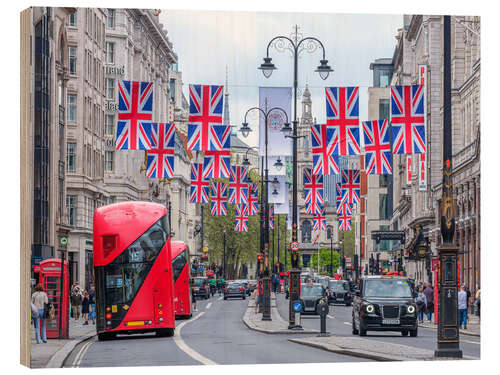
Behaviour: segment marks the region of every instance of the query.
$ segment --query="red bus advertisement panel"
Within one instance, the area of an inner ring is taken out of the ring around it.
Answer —
[[[170,229],[166,208],[159,204],[148,202],[122,202],[101,207],[95,210],[93,235],[97,317],[96,326],[99,340],[114,338],[117,333],[131,334],[156,331],[159,336],[170,336],[174,334],[175,324],[173,302],[173,280],[170,239]]]
[[[189,250],[186,244],[180,241],[172,241],[171,245],[172,247],[172,263],[174,286],[174,312],[176,318],[190,318],[192,315],[192,306],[190,286],[191,270],[189,259]]]

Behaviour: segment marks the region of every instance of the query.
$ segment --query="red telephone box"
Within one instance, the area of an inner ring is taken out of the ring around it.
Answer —
[[[64,265],[62,281],[62,300],[61,297],[61,259],[52,258],[42,261],[39,265],[39,281],[42,285],[44,290],[47,294],[49,303],[53,303],[55,311],[54,318],[46,320],[46,332],[47,338],[68,338],[69,290],[69,276],[68,261],[64,261]],[[61,337],[59,337],[59,324],[62,324]],[[60,308],[62,302],[62,309]],[[61,311],[62,314],[60,319]]]

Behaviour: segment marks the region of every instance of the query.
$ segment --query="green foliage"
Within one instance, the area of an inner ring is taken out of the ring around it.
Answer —
[[[330,265],[333,257],[333,269],[335,273],[340,264],[340,254],[336,250],[330,251],[330,248],[320,248],[319,260],[320,272],[322,274],[328,274],[327,269],[327,265]],[[318,266],[318,254],[316,253],[311,255],[311,259],[309,265],[312,269],[317,270]]]
[[[355,243],[355,235],[356,237],[355,228],[355,223],[354,218],[353,216],[352,223],[352,230],[350,231],[339,231],[339,235],[338,238],[343,241],[344,251],[344,255],[347,257],[353,258],[354,257]]]

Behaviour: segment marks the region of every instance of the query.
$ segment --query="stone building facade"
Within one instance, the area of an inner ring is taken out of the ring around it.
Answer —
[[[424,65],[427,71],[425,78],[426,92],[427,169],[427,188],[419,191],[417,159],[412,161],[412,178],[410,186],[406,184],[406,155],[395,155],[393,168],[394,172],[394,210],[391,222],[393,229],[405,230],[407,237],[406,249],[410,249],[415,243],[418,231],[422,229],[424,242],[429,244],[428,260],[409,261],[405,267],[409,276],[418,280],[434,282],[435,273],[431,269],[430,259],[437,256],[437,247],[441,245],[440,222],[441,212],[442,150],[441,100],[442,92],[442,33],[441,16],[405,16],[404,28],[398,31],[397,44],[393,58],[394,72],[391,84],[417,84],[419,80],[418,67]],[[480,28],[479,17],[461,17],[452,17],[452,75],[453,177],[456,221],[455,242],[463,252],[460,256],[460,279],[474,292],[480,285],[480,214],[479,206],[480,198],[479,129],[480,121],[479,111],[480,95]]]

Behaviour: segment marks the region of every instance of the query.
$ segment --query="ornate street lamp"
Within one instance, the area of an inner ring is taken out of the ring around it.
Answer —
[[[274,167],[278,170],[276,171],[280,171],[284,165],[279,157],[278,157],[277,161],[274,163]]]
[[[252,130],[248,125],[248,123],[244,122],[243,124],[242,122],[242,127],[240,128],[241,134],[242,132],[243,137],[247,138],[249,134]]]
[[[298,238],[297,230],[298,202],[297,196],[298,192],[297,152],[297,139],[301,137],[297,133],[298,122],[297,121],[297,99],[298,77],[298,58],[301,51],[314,52],[319,46],[322,50],[322,58],[319,65],[315,71],[319,73],[320,77],[324,80],[328,78],[329,74],[332,70],[325,56],[325,50],[323,44],[319,39],[312,37],[301,38],[297,25],[291,37],[283,36],[275,36],[268,44],[264,61],[259,68],[263,73],[266,78],[270,77],[273,71],[277,69],[269,55],[269,51],[270,47],[274,47],[278,52],[291,51],[294,58],[293,89],[294,87],[294,112],[293,129],[286,123],[281,132],[289,134],[292,130],[294,135],[285,135],[293,139],[293,174],[292,225],[292,242],[296,242]],[[292,268],[290,272],[289,329],[301,329],[303,328],[295,323],[295,313],[293,309],[293,302],[299,299],[300,281],[300,269],[298,269],[298,251],[292,251],[291,258]]]

